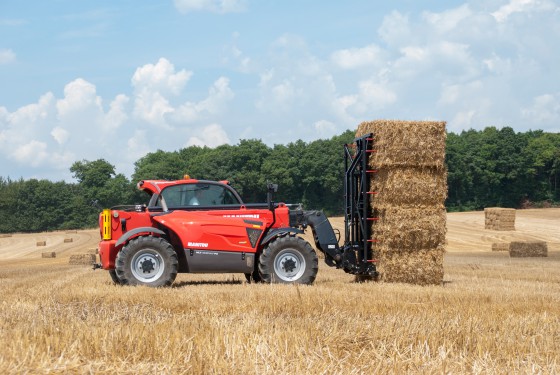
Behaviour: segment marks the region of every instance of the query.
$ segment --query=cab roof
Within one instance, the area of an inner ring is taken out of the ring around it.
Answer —
[[[142,180],[138,182],[137,187],[139,190],[143,190],[148,192],[152,194],[155,193],[159,193],[165,188],[169,186],[177,185],[192,184],[197,184],[201,183],[206,184],[213,184],[230,185],[229,181],[225,180],[220,181],[202,180],[192,179],[188,179],[172,180]]]

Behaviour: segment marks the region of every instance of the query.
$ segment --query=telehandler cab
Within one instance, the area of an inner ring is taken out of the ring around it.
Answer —
[[[377,273],[371,244],[375,241],[370,234],[371,222],[377,218],[371,217],[369,179],[375,171],[368,169],[368,155],[372,152],[373,136],[369,134],[354,140],[353,144],[344,146],[345,172],[344,190],[345,194],[345,236],[343,246],[339,245],[339,237],[322,211],[306,211],[299,205],[272,202],[278,185],[268,184],[267,203],[244,203],[238,193],[225,181],[196,180],[189,177],[176,181],[150,180],[140,181],[136,186],[151,197],[146,205],[119,206],[103,210],[99,219],[101,239],[99,250],[101,263],[93,267],[107,269],[115,283],[127,285],[167,286],[172,284],[178,273],[244,273],[248,281],[272,283],[290,283],[313,284],[318,271],[318,258],[312,246],[300,236],[307,228],[311,228],[316,248],[324,254],[326,264],[361,277],[376,277]]]

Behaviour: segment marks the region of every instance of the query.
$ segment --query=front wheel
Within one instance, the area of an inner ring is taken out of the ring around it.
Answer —
[[[315,252],[308,242],[299,237],[285,236],[276,239],[267,246],[259,258],[259,272],[263,281],[267,283],[287,283],[312,284],[316,277],[318,270],[318,259]]]
[[[113,269],[108,271],[114,284],[121,285],[122,283],[120,279],[118,278],[117,273],[115,269]]]
[[[170,244],[164,238],[149,236],[143,236],[131,240],[119,253],[116,260],[116,275],[123,285],[146,285],[152,287],[168,286],[172,284],[176,277],[178,269],[178,260],[176,252]]]

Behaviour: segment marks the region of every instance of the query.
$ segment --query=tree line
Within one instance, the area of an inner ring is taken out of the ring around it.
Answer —
[[[344,211],[343,187],[344,167],[343,144],[352,142],[356,134],[349,130],[340,135],[324,140],[318,140],[307,143],[300,140],[286,145],[268,146],[258,139],[242,140],[236,145],[224,145],[214,148],[193,146],[170,152],[160,150],[146,155],[135,163],[135,169],[131,179],[116,173],[114,166],[102,159],[91,161],[76,161],[70,169],[76,182],[52,182],[48,180],[0,178],[0,233],[74,229],[96,226],[100,208],[124,204],[138,204],[146,202],[148,196],[136,189],[136,182],[145,179],[180,179],[186,174],[198,179],[229,180],[246,202],[263,202],[266,198],[266,182],[274,182],[280,186],[274,200],[290,203],[302,203],[308,209],[323,209],[328,215],[338,215]],[[471,130],[447,134],[448,197],[446,205],[450,211],[477,210],[491,206],[521,208],[536,205],[550,205],[560,203],[560,134],[540,131],[516,132],[508,127],[500,129],[489,127],[483,130]]]

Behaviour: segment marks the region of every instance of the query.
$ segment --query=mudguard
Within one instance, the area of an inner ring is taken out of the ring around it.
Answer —
[[[116,247],[122,245],[127,242],[127,240],[139,233],[152,233],[164,235],[166,233],[159,229],[152,227],[140,227],[131,230],[125,233],[116,241],[115,246]]]
[[[287,227],[283,228],[277,228],[270,231],[268,233],[263,239],[261,242],[261,245],[265,245],[273,239],[277,237],[283,236],[289,233],[302,234],[304,233],[304,231],[297,228]]]

